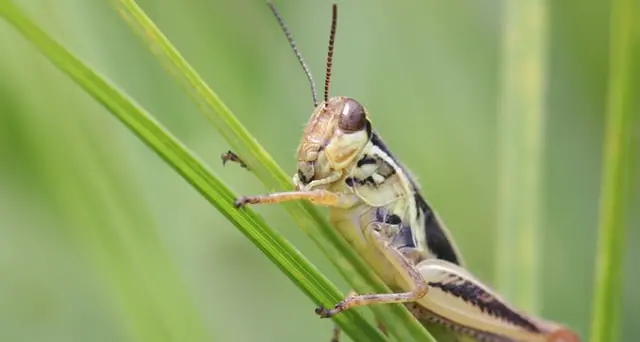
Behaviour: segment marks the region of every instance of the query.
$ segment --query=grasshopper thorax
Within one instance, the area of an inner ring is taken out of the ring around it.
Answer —
[[[298,171],[294,179],[298,187],[305,186],[312,182],[321,180],[346,170],[356,161],[359,154],[366,145],[371,136],[371,125],[366,111],[362,105],[352,98],[338,96],[322,102],[316,107],[304,131],[302,139],[297,151]]]

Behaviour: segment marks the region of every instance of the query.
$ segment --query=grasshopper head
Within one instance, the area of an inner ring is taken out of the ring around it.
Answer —
[[[371,124],[364,107],[355,100],[347,97],[333,97],[328,100],[319,104],[314,111],[304,131],[302,139],[297,151],[298,165],[298,172],[294,178],[298,187],[306,185],[313,181],[321,180],[336,172],[341,172],[350,166],[367,143],[371,135]]]
[[[355,160],[359,153],[366,145],[371,135],[371,125],[364,107],[352,98],[342,97],[329,97],[332,64],[337,23],[337,4],[332,5],[332,17],[326,65],[324,96],[324,101],[318,104],[315,83],[307,65],[299,52],[295,43],[282,19],[272,3],[268,2],[298,59],[310,83],[314,102],[315,108],[306,127],[300,144],[297,151],[298,165],[298,171],[293,179],[297,189],[308,189],[323,186],[327,186],[337,181],[344,172]]]

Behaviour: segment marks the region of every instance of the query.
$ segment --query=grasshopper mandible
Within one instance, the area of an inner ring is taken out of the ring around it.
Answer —
[[[462,259],[443,223],[420,193],[420,189],[404,166],[396,159],[376,132],[363,105],[351,98],[339,96],[329,98],[329,91],[337,17],[337,5],[333,5],[323,101],[318,104],[314,81],[284,22],[272,2],[267,1],[289,41],[311,84],[315,108],[305,129],[297,151],[298,169],[293,178],[295,191],[240,197],[234,202],[237,207],[252,204],[278,203],[286,201],[305,200],[330,208],[330,222],[363,257],[394,293],[352,294],[330,308],[317,308],[316,313],[322,317],[330,317],[348,309],[372,304],[403,303],[422,324],[442,324],[453,333],[480,341],[495,342],[579,342],[579,335],[562,325],[529,315],[513,307],[464,268]],[[242,162],[238,157],[228,152],[226,159]],[[333,340],[338,341],[339,330],[335,330]]]

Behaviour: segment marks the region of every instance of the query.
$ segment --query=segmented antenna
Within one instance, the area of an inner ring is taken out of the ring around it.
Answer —
[[[325,84],[324,91],[324,101],[328,103],[329,96],[329,92],[331,77],[332,64],[334,49],[335,37],[337,25],[337,4],[332,4],[332,19],[330,33],[328,51],[326,66]]]
[[[296,44],[287,26],[275,6],[271,0],[267,0],[267,3],[274,15],[278,21],[281,28],[285,34],[288,40],[290,45],[294,52],[299,62],[305,73],[310,84],[314,106],[315,107],[318,105],[317,92],[316,86],[312,75]]]

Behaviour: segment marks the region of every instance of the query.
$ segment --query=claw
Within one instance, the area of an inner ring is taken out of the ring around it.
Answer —
[[[326,309],[325,307],[321,306],[315,309],[315,313],[321,317],[322,318],[330,318],[332,315],[333,317],[333,310]]]
[[[221,155],[221,158],[223,166],[229,161],[235,162],[239,164],[242,168],[249,169],[245,162],[236,154],[233,151],[229,150],[229,151]]]
[[[239,197],[234,201],[234,205],[236,208],[240,208],[244,206],[244,205],[248,203],[248,201],[246,197]]]
[[[329,318],[345,310],[343,308],[344,301],[342,301],[338,303],[331,309],[327,309],[322,306],[319,307],[315,309],[315,313],[321,317],[322,318]]]

